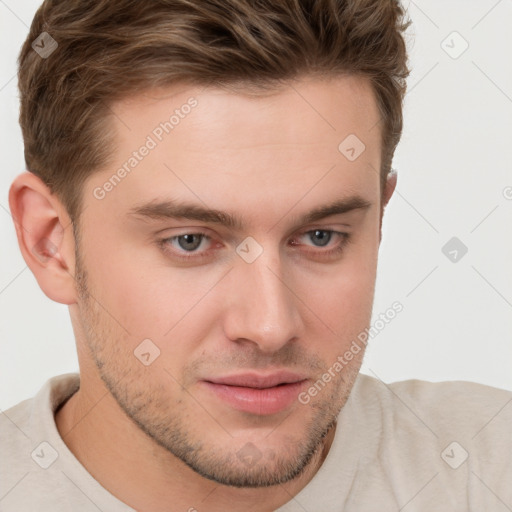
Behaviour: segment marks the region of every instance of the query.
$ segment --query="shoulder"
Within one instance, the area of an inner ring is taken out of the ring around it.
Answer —
[[[330,451],[314,479],[296,498],[313,510],[339,510],[361,512],[380,510],[452,511],[463,510],[474,512],[484,510],[500,510],[503,503],[512,503],[512,399],[512,392],[472,382],[431,382],[414,380],[386,383],[375,377],[359,374],[349,397],[338,417],[336,432]]]
[[[414,496],[414,489],[424,489],[414,500],[418,510],[454,510],[461,506],[468,510],[495,510],[504,502],[512,504],[512,392],[486,385],[463,381],[431,382],[419,380],[409,380],[387,383],[377,378],[360,374],[347,403],[347,414],[341,413],[340,419],[353,445],[358,446],[365,459],[360,476],[365,482],[373,474],[373,481],[382,481],[382,488],[387,486],[393,490],[393,496],[401,496],[397,503],[405,503],[408,494]],[[365,487],[361,486],[358,500],[365,492]]]
[[[512,391],[466,381],[455,381],[433,382],[414,379],[388,383],[371,376],[360,374],[354,387],[354,400],[363,404],[371,403],[374,409],[382,409],[384,413],[402,421],[417,421],[422,420],[433,423],[440,429],[452,428],[455,423],[466,431],[476,434],[484,430],[487,426],[492,427],[494,431],[501,429],[509,429],[512,424]]]
[[[37,435],[40,430],[45,429],[43,423],[50,419],[53,424],[53,415],[56,409],[79,388],[80,382],[80,378],[78,373],[67,373],[50,378],[43,385],[35,396],[24,400],[4,411],[0,416],[0,424],[2,435],[4,441],[6,432],[12,430],[25,433],[25,437],[29,438]]]
[[[0,414],[0,496],[2,496],[2,510],[43,510],[42,504],[49,500],[54,504],[55,500],[61,499],[59,492],[53,492],[66,485],[60,470],[60,456],[63,452],[63,443],[55,426],[54,413],[58,406],[79,388],[79,376],[76,372],[53,377],[47,380],[36,395],[20,402]],[[35,505],[36,500],[39,505]]]
[[[358,411],[366,411],[369,421],[378,426],[377,445],[382,458],[381,463],[388,474],[396,476],[398,472],[406,479],[422,470],[423,476],[436,474],[435,481],[431,485],[442,495],[454,500],[461,499],[465,489],[473,489],[473,503],[482,504],[494,499],[494,495],[487,496],[486,485],[492,487],[498,496],[512,501],[512,491],[510,484],[512,477],[512,392],[481,384],[464,381],[433,382],[414,380],[386,383],[374,377],[360,375],[353,397]]]

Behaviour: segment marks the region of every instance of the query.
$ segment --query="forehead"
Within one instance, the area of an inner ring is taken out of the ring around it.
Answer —
[[[222,88],[192,86],[182,83],[171,88],[145,91],[115,103],[112,107],[112,123],[114,132],[118,135],[119,150],[129,151],[134,142],[134,136],[151,134],[165,144],[172,145],[174,139],[184,149],[201,146],[202,150],[210,149],[219,150],[225,147],[233,147],[242,142],[248,145],[265,144],[312,144],[324,141],[331,146],[351,134],[356,134],[368,147],[379,135],[379,114],[371,84],[367,77],[351,75],[325,78],[304,77],[300,80],[283,82],[279,87],[266,90],[246,89],[242,86]]]
[[[275,201],[278,197],[298,200],[307,193],[312,200],[331,190],[333,199],[366,191],[370,196],[378,194],[380,158],[380,132],[379,113],[369,80],[351,75],[328,79],[306,78],[288,83],[269,93],[253,94],[249,91],[181,85],[166,89],[146,91],[112,105],[112,128],[116,137],[116,151],[111,165],[92,176],[88,183],[89,195],[96,188],[112,181],[100,208],[116,207],[126,211],[136,203],[169,197],[198,200],[220,209],[226,202],[248,208],[253,201],[264,207],[266,201]]]

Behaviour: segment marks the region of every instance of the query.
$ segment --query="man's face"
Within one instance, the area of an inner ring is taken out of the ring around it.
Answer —
[[[347,398],[362,361],[363,349],[341,369],[335,364],[370,322],[378,252],[381,201],[379,185],[380,151],[379,114],[368,82],[348,77],[327,81],[305,80],[270,96],[251,97],[217,89],[183,88],[142,94],[114,105],[114,128],[118,141],[114,165],[91,176],[85,185],[77,277],[82,286],[82,297],[72,315],[78,342],[96,365],[81,364],[83,385],[106,385],[126,414],[151,438],[202,475],[221,483],[239,486],[269,485],[287,481],[298,475],[321,444]],[[166,208],[156,203],[222,211],[239,221],[240,226],[216,222],[220,218],[175,218],[164,215]],[[359,208],[305,222],[302,218],[315,209],[356,197],[360,198]],[[309,392],[326,371],[333,377]],[[338,147],[352,133],[366,145],[363,153],[352,137]]]

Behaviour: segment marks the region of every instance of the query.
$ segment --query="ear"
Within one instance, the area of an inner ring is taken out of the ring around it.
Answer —
[[[384,212],[384,210],[392,196],[395,190],[397,183],[397,172],[393,169],[388,175],[386,181],[384,192],[382,196],[381,212],[380,216],[379,237],[379,244],[382,239],[382,223]]]
[[[76,292],[74,276],[75,272],[75,252],[73,231],[71,220],[62,204],[38,176],[29,172],[24,172],[13,181],[9,193],[9,205],[15,225],[18,243],[24,259],[34,275],[42,291],[51,299],[57,302],[68,305],[76,303]]]

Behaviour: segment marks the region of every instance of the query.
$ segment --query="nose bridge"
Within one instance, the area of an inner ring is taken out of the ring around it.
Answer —
[[[231,340],[246,339],[258,344],[261,351],[275,351],[298,335],[299,323],[299,316],[295,298],[289,287],[293,289],[283,276],[281,258],[273,251],[267,249],[253,262],[249,263],[241,259],[237,262],[232,277],[235,289],[234,300],[231,304],[226,327],[227,334]]]

